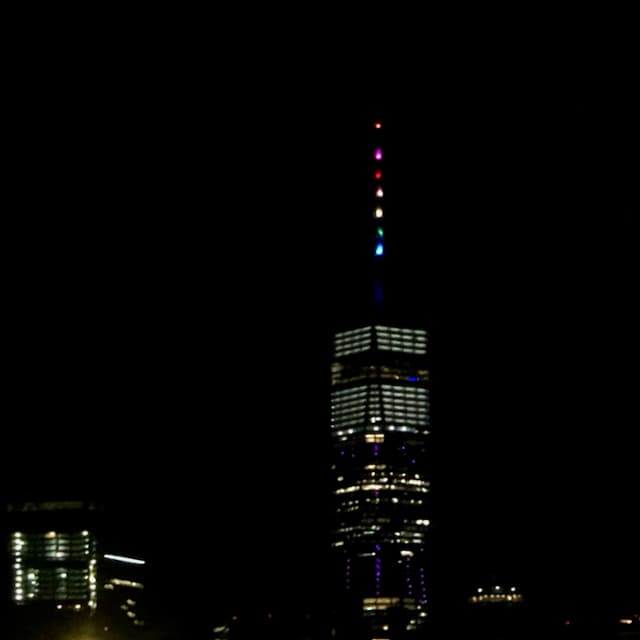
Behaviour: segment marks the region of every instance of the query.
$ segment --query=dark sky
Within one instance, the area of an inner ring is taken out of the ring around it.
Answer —
[[[104,40],[96,49],[59,46],[54,57],[38,53],[17,75],[7,127],[9,157],[4,299],[7,406],[4,492],[86,490],[104,498],[126,541],[169,570],[156,572],[166,594],[183,577],[210,589],[224,606],[243,598],[283,599],[272,576],[288,576],[298,599],[317,593],[326,523],[328,332],[360,295],[368,196],[369,124],[378,113],[385,119],[389,262],[393,264],[392,293],[432,333],[434,444],[440,450],[434,487],[441,516],[439,562],[450,567],[450,581],[467,587],[491,574],[538,588],[548,580],[559,599],[637,593],[637,463],[632,440],[638,422],[637,193],[638,105],[632,87],[630,44],[605,50],[594,41],[527,47],[512,42],[450,41],[370,62],[363,54],[339,63],[310,55],[301,74],[288,50],[275,50],[244,63],[183,35],[177,48]]]

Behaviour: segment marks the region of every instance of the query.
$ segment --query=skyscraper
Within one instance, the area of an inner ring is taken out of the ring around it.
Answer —
[[[59,626],[68,619],[79,620],[92,615],[97,607],[97,562],[96,509],[95,504],[78,500],[60,500],[12,503],[7,505],[9,528],[8,547],[11,579],[10,594],[17,626],[22,629],[23,637],[27,637],[26,628],[32,629],[42,624],[47,628],[54,624]]]
[[[427,615],[427,536],[429,526],[427,440],[429,425],[429,378],[427,360],[427,330],[394,321],[394,310],[387,307],[385,300],[385,199],[383,179],[382,123],[375,122],[371,152],[372,166],[371,257],[373,264],[371,285],[373,302],[368,321],[334,333],[331,370],[331,414],[333,521],[331,540],[338,605],[347,635],[368,640],[396,640],[410,637],[424,625]]]
[[[47,603],[60,610],[66,608],[77,610],[86,608],[90,611],[96,609],[96,573],[97,569],[96,538],[92,515],[93,507],[80,501],[51,501],[8,506],[14,522],[9,544],[13,580],[12,599],[16,605],[26,605],[32,603]]]

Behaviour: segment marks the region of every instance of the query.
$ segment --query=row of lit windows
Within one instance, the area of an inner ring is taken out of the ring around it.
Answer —
[[[56,558],[74,556],[74,555],[81,556],[89,552],[91,547],[89,545],[75,546],[34,546],[32,545],[27,548],[13,548],[13,555],[21,555],[25,557],[46,557],[51,559]]]
[[[417,344],[426,345],[426,336],[422,336],[407,334],[396,334],[380,332],[377,337],[378,344],[388,343],[397,344],[413,343]]]
[[[336,540],[330,544],[332,548],[337,549],[342,547],[347,548],[352,544],[361,546],[363,542],[390,545],[413,545],[420,548],[424,545],[424,535],[420,534],[414,534],[416,538],[410,537],[394,537],[396,533],[400,536],[400,532],[390,533],[382,533],[378,531],[365,531],[359,534],[345,535],[344,539]]]
[[[70,549],[76,549],[90,546],[87,540],[74,541],[62,540],[58,541],[40,540],[33,540],[25,541],[21,540],[19,541],[13,541],[11,546],[13,550],[35,549],[53,549],[57,548]]]
[[[377,336],[410,337],[421,340],[427,340],[427,331],[423,329],[405,328],[382,325],[376,325],[373,327],[369,326],[338,332],[334,335],[334,339],[340,341],[356,337],[360,337],[371,334],[374,329]]]
[[[364,335],[371,334],[373,328],[370,326],[349,330],[341,332],[337,332],[334,337],[335,340],[342,340],[347,339],[353,337],[360,337]]]
[[[423,329],[413,329],[393,327],[377,325],[374,328],[378,337],[404,337],[402,338],[410,337],[417,340],[426,341],[427,337],[427,332]]]
[[[408,498],[401,499],[395,498],[395,500],[383,500],[379,499],[375,500],[365,500],[363,504],[359,501],[352,501],[352,500],[341,502],[339,506],[336,509],[336,513],[343,514],[355,513],[361,510],[366,511],[370,510],[370,505],[374,504],[379,508],[392,503],[395,504],[400,504],[408,508],[408,507],[421,506],[424,502],[420,500],[416,501]]]
[[[367,527],[363,526],[343,527],[337,529],[335,533],[336,537],[340,536],[348,541],[358,540],[364,537],[368,537],[382,530],[380,526],[373,524]],[[424,532],[416,530],[410,527],[410,528],[394,531],[385,531],[386,540],[392,539],[398,542],[409,544],[422,544],[425,537]],[[375,540],[379,541],[379,538]]]
[[[387,396],[391,395],[397,397],[418,399],[427,398],[429,395],[428,389],[414,386],[382,384],[380,386],[383,396]]]
[[[37,600],[41,601],[44,600],[48,601],[52,600],[56,601],[65,600],[88,600],[89,593],[86,589],[76,590],[46,590],[30,591],[24,592],[20,590],[16,590],[14,594],[14,603],[21,604],[30,601]]]
[[[360,415],[367,418],[367,421],[373,424],[383,421],[383,417],[384,413],[392,410],[397,411],[403,411],[418,414],[428,414],[429,402],[416,403],[415,401],[403,402],[393,398],[385,398],[383,403],[380,398],[376,403],[370,403],[369,406],[347,406],[342,401],[332,404],[331,410],[333,418],[349,417],[352,415]]]
[[[375,482],[362,482],[361,484],[338,488],[333,493],[337,495],[359,491],[396,491],[429,493],[429,483],[425,481],[400,480],[388,485],[386,477]]]
[[[352,397],[338,397],[332,396],[331,401],[331,408],[333,416],[347,413],[350,411],[358,411],[369,410],[371,416],[381,419],[381,413],[384,409],[392,407],[396,409],[400,409],[405,408],[409,410],[420,411],[425,412],[430,406],[428,394],[417,396],[404,396],[399,394],[383,393],[379,389],[374,389],[368,396]]]
[[[387,351],[418,355],[424,355],[427,353],[426,346],[420,343],[410,342],[389,341],[379,340],[379,349],[382,351]],[[372,346],[371,342],[364,342],[358,344],[350,345],[347,347],[336,347],[334,353],[334,357],[342,357],[364,352],[370,350]]]
[[[398,551],[400,556],[405,559],[404,561],[401,559],[397,561],[400,564],[404,564],[411,558],[415,555],[413,551],[406,549],[402,549]],[[387,554],[382,554],[378,551],[372,551],[370,552],[362,552],[357,554],[357,558],[372,557],[377,557],[381,555],[385,555]]]
[[[422,355],[426,354],[426,348],[423,348],[419,345],[412,345],[411,343],[393,344],[380,342],[379,346],[381,350],[387,351],[400,352],[409,354]]]
[[[368,472],[369,470],[368,477],[373,478],[379,477],[379,472],[385,472],[385,476],[387,476],[391,479],[406,479],[408,475],[406,471],[394,471],[392,465],[383,465],[371,464],[364,467]],[[410,480],[416,482],[420,481],[421,475],[415,472]]]
[[[420,430],[416,427],[406,426],[389,425],[384,428],[388,431],[393,432],[409,433],[425,435],[429,434],[429,430]],[[356,429],[352,428],[344,430],[335,431],[332,435],[335,437],[339,437],[340,441],[345,442],[350,439],[346,436],[359,434],[368,429],[365,427],[361,427]],[[373,427],[374,430],[380,430],[382,427]],[[372,434],[366,434],[366,437]]]
[[[350,399],[346,400],[340,399],[331,406],[333,417],[356,415],[364,416],[368,409],[370,416],[381,419],[381,411],[383,414],[386,410],[401,411],[405,411],[413,413],[426,414],[429,404],[426,399],[418,399],[408,396],[404,397],[398,396],[383,395],[381,403],[378,396],[378,402],[371,406],[373,403],[364,398],[355,400]]]
[[[344,369],[334,369],[332,373],[331,380],[332,387],[341,384],[348,384],[365,380],[377,380],[382,379],[406,382],[429,382],[429,373],[425,371],[422,375],[417,372],[408,373],[404,370],[382,367],[376,370],[375,368],[351,369],[345,372]]]
[[[389,470],[385,475],[375,472],[370,472],[364,482],[385,484],[389,483],[394,484],[403,484],[422,487],[428,487],[430,483],[427,481],[422,479],[418,476],[411,478],[405,477],[408,475],[404,473],[395,474]]]
[[[12,540],[17,542],[20,541],[36,541],[42,539],[61,542],[68,541],[81,541],[90,536],[90,532],[86,530],[78,532],[58,532],[54,531],[29,533],[15,532],[12,535]]]
[[[335,347],[339,348],[347,346],[351,346],[358,345],[365,343],[371,343],[372,339],[372,332],[369,331],[368,333],[363,333],[352,335],[337,334],[334,338],[333,342]]]
[[[523,599],[522,595],[518,594],[492,593],[485,594],[473,595],[469,600],[471,603],[502,602],[521,602]]]
[[[354,347],[346,349],[346,348],[342,349],[336,348],[335,353],[335,357],[339,357],[351,355],[369,350],[370,346],[370,343],[359,347]]]
[[[375,517],[364,517],[359,520],[358,526],[345,526],[337,531],[341,532],[348,532],[356,530],[365,526],[387,524],[391,522],[391,517],[386,517],[377,516]],[[422,535],[421,528],[428,528],[431,522],[427,519],[417,519],[415,520],[406,520],[401,524],[406,527],[405,531],[399,533],[403,535]]]
[[[368,494],[363,496],[348,496],[340,499],[342,505],[358,505],[362,504],[364,509],[368,505],[374,505],[378,506],[390,503],[392,504],[415,505],[422,505],[423,501],[420,497],[410,496],[411,495],[403,496],[393,496],[389,497],[385,496],[381,497],[372,497]]]
[[[89,579],[88,572],[83,570],[62,568],[48,574],[47,570],[41,570],[29,571],[26,576],[21,572],[16,572],[16,584],[22,584],[26,583],[31,584],[44,584],[52,582],[58,582],[62,583],[71,582],[85,582]]]
[[[377,363],[346,363],[334,361],[331,366],[331,373],[338,377],[343,374],[348,375],[359,375],[367,377],[373,377],[377,376],[389,378],[406,377],[412,382],[425,381],[429,379],[429,372],[425,369],[417,369],[413,366],[401,366],[396,363],[393,365]]]
[[[352,398],[365,397],[369,393],[372,386],[368,385],[360,385],[360,386],[344,389],[336,390],[332,392],[332,397],[339,398],[346,398],[344,399]]]
[[[430,423],[428,414],[405,411],[394,411],[388,410],[387,420],[400,421],[404,423],[399,425],[395,424],[382,423],[382,418],[379,416],[362,416],[357,415],[355,416],[341,417],[332,420],[332,428],[345,430],[338,435],[350,434],[370,429],[364,425],[375,421],[379,423],[376,427],[371,428],[376,431],[384,430],[391,431],[399,431],[417,433],[421,432],[415,427],[422,426],[427,427]],[[359,429],[349,428],[359,425]]]
[[[340,389],[332,391],[332,398],[347,400],[370,396],[378,397],[381,393],[386,396],[389,395],[418,399],[429,397],[429,390],[423,387],[400,384],[392,384],[384,383],[382,384],[369,384]]]

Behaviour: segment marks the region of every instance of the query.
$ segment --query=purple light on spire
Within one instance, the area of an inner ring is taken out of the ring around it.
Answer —
[[[379,148],[377,148],[375,152],[375,159],[379,161],[382,160],[382,150]]]

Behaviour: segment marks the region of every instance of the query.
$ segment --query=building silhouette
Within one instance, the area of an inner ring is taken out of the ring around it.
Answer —
[[[428,330],[395,321],[395,310],[387,306],[385,286],[385,196],[383,182],[384,150],[382,142],[382,123],[374,123],[371,153],[371,275],[372,303],[364,322],[337,330],[333,336],[331,368],[331,469],[333,521],[331,535],[331,546],[335,601],[335,633],[340,638],[375,640],[395,640],[412,637],[426,624],[429,571],[427,540],[430,521],[427,445],[430,421],[429,375],[427,363]]]

